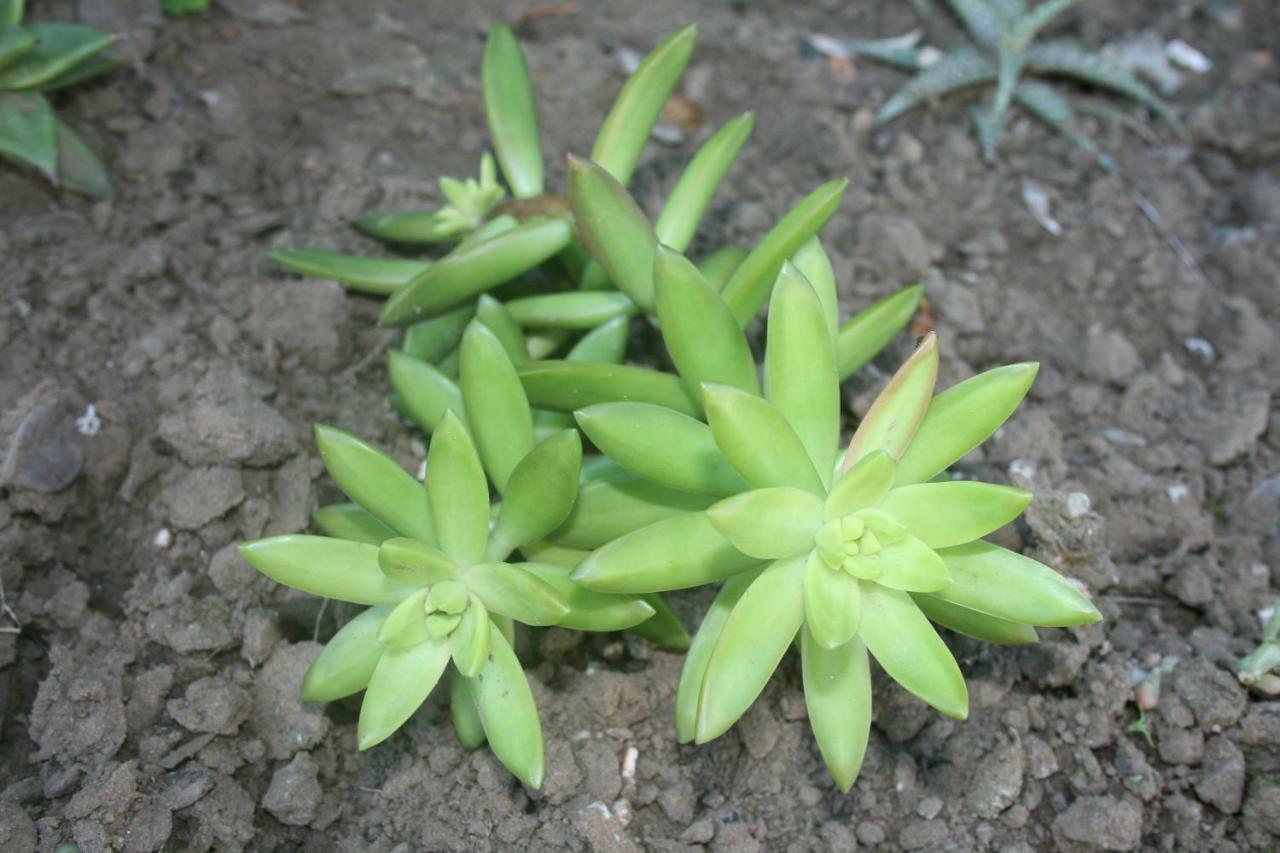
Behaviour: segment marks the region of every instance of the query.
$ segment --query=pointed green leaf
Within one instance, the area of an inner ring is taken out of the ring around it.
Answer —
[[[814,638],[807,625],[801,632],[801,654],[805,700],[811,727],[828,771],[841,791],[847,792],[858,776],[865,756],[872,714],[872,703],[870,669],[866,647],[858,637],[837,648],[826,648]]]
[[[679,491],[655,483],[633,473],[614,467],[608,473],[583,482],[569,517],[549,538],[559,545],[588,550],[600,547],[626,534],[677,514],[704,509],[713,501],[712,497]]]
[[[7,27],[15,27],[21,24],[24,15],[25,7],[25,0],[0,0],[0,28]]]
[[[378,565],[378,548],[369,544],[309,535],[286,535],[251,541],[238,546],[240,553],[251,566],[277,582],[298,590],[337,600],[370,605],[396,603],[414,592],[414,588],[394,581],[383,574]]]
[[[578,489],[578,479],[582,453],[580,436],[576,430],[563,430],[540,443],[519,462],[509,479],[497,520],[494,536],[498,540],[515,548],[542,539],[562,524],[572,509]]]
[[[708,255],[698,266],[699,270],[709,285],[718,292],[722,291],[724,286],[746,256],[745,252],[737,247],[726,246]]]
[[[859,510],[878,505],[888,493],[893,483],[894,471],[893,462],[885,451],[874,451],[864,457],[852,467],[838,476],[825,505],[824,518],[828,520],[850,514]]]
[[[466,424],[466,413],[462,393],[458,386],[435,367],[409,355],[392,350],[388,355],[389,376],[392,385],[405,412],[426,432],[434,432],[447,412],[452,412]]]
[[[57,155],[56,122],[52,108],[44,97],[36,93],[0,92],[0,154],[36,169],[51,181],[56,182]]]
[[[676,613],[659,593],[646,593],[639,598],[655,612],[653,616],[641,623],[632,627],[631,632],[668,651],[683,652],[689,649],[691,640],[687,631]]]
[[[761,692],[794,639],[804,620],[803,595],[803,556],[776,562],[761,573],[741,596],[725,623],[708,662],[700,693],[695,738],[696,743],[705,743],[723,734],[740,718]]]
[[[954,49],[945,54],[936,62],[924,69],[898,90],[882,105],[875,118],[875,124],[881,126],[935,97],[964,88],[994,81],[997,75],[995,64],[983,53],[975,48],[965,46]]]
[[[582,292],[572,292],[543,294],[512,300],[506,303],[506,309],[519,324],[525,327],[544,328],[548,327],[581,330],[593,329],[614,318],[630,316],[637,312],[637,307],[630,297],[622,293],[606,291]]]
[[[470,424],[483,465],[500,493],[504,492],[512,470],[534,447],[532,419],[527,398],[515,368],[498,339],[488,327],[475,320],[463,337],[460,365],[460,384]]]
[[[25,30],[18,27],[19,21],[6,22],[0,18],[0,69],[4,68],[26,53],[35,48],[38,43],[36,38]],[[9,0],[3,0],[0,4],[0,17],[4,14],[5,4]]]
[[[573,582],[569,576],[571,567],[540,562],[522,563],[525,570],[534,575],[556,591],[568,606],[569,611],[557,624],[561,627],[577,630],[602,632],[622,630],[635,627],[654,616],[656,610],[642,598],[593,591]]]
[[[467,326],[475,313],[475,306],[465,305],[454,310],[431,319],[416,323],[405,329],[400,348],[404,353],[433,365],[457,347]]]
[[[732,495],[747,490],[747,484],[721,453],[708,426],[695,419],[667,408],[644,403],[621,403],[592,405],[574,413],[582,430],[601,451],[623,467],[640,476],[681,491],[718,496]]]
[[[504,22],[497,22],[491,27],[485,46],[482,68],[483,96],[490,134],[503,175],[516,198],[527,198],[539,195],[543,190],[543,168],[535,94],[519,44],[509,27]]]
[[[935,397],[915,436],[898,463],[895,484],[902,485],[928,481],[985,441],[1005,422],[1026,395],[1038,370],[1037,363],[1021,363],[993,369],[952,386]]]
[[[452,721],[457,735],[465,750],[472,750],[483,744],[486,739],[483,722],[480,717],[476,704],[473,686],[474,680],[463,676],[456,668],[450,672],[450,708]]]
[[[450,659],[448,642],[441,640],[430,640],[410,647],[386,649],[372,675],[362,703],[357,729],[358,749],[366,750],[385,740],[404,724],[422,704],[443,673]]]
[[[752,487],[790,486],[817,494],[825,494],[823,483],[798,436],[780,412],[764,399],[732,387],[708,383],[703,387],[708,421],[717,444],[730,463]]]
[[[114,184],[102,160],[74,130],[60,120],[55,119],[55,133],[58,152],[58,186],[97,199],[113,199],[116,193]]]
[[[570,361],[599,362],[617,364],[625,356],[629,326],[629,316],[618,316],[600,325],[585,335],[575,344],[566,357]]]
[[[823,502],[812,493],[790,487],[773,487],[746,491],[712,505],[706,513],[715,528],[746,555],[762,559],[775,559],[802,555],[813,549],[816,534],[823,522]]]
[[[502,303],[487,294],[481,294],[476,301],[476,320],[496,336],[511,362],[517,364],[527,361],[529,356],[527,340],[520,324],[510,314]]]
[[[591,158],[623,185],[628,183],[654,124],[684,71],[692,52],[697,32],[696,26],[691,24],[667,37],[645,57],[623,86],[602,125],[594,143]]]
[[[1087,51],[1081,45],[1067,41],[1051,41],[1028,45],[1025,57],[1030,68],[1037,73],[1070,77],[1088,84],[1126,96],[1146,106],[1181,133],[1181,124],[1173,110],[1148,87],[1126,70]]]
[[[570,329],[544,328],[542,329],[531,329],[525,337],[527,348],[528,359],[537,360],[548,358],[561,349],[564,344],[571,336]]]
[[[121,56],[105,53],[101,53],[79,63],[52,78],[41,83],[36,89],[44,94],[64,89],[102,76],[127,64],[126,60]]]
[[[792,264],[784,263],[773,292],[768,318],[764,374],[765,396],[793,428],[825,485],[829,483],[838,450],[840,423],[840,401],[833,340],[829,334],[827,320],[821,300],[809,283]]]
[[[831,650],[844,646],[857,634],[861,615],[861,589],[858,581],[845,572],[830,568],[815,552],[806,559],[804,577],[804,607],[807,629],[820,647]]]
[[[385,649],[377,640],[378,631],[382,622],[393,609],[389,604],[366,609],[350,621],[332,637],[304,675],[300,694],[302,701],[310,703],[323,703],[337,700],[356,693],[366,688],[377,664]]]
[[[540,787],[543,775],[543,741],[538,713],[524,672],[510,644],[496,626],[491,626],[490,651],[483,670],[470,684],[490,747],[497,758],[521,781],[532,788]]]
[[[528,220],[489,239],[455,249],[395,292],[387,302],[379,319],[381,325],[402,325],[444,313],[465,300],[532,269],[555,255],[569,242],[571,235],[570,225],[562,219],[540,217]]]
[[[686,251],[711,200],[752,130],[755,122],[754,114],[748,112],[731,119],[703,144],[688,165],[670,194],[654,226],[654,231],[659,242],[679,252]]]
[[[963,676],[949,650],[907,593],[863,581],[863,620],[859,632],[868,649],[885,671],[904,688],[946,715],[964,720],[968,712],[968,696]]]
[[[932,621],[951,630],[982,641],[1003,644],[1030,644],[1038,641],[1038,634],[1033,626],[1003,619],[947,601],[927,593],[913,593],[912,598],[923,613]]]
[[[1068,627],[1100,621],[1101,616],[1086,595],[1055,571],[1030,558],[985,542],[975,542],[943,550],[940,554],[952,574],[952,585],[935,595],[941,599],[1007,620],[1046,627]]]
[[[838,207],[848,183],[847,179],[841,178],[829,182],[816,189],[800,202],[769,231],[738,267],[723,288],[723,296],[741,326],[746,326],[767,298],[784,262],[822,229]]]
[[[879,300],[841,325],[836,336],[838,373],[842,380],[852,375],[855,371],[869,362],[905,327],[915,313],[923,294],[923,286],[913,284]]]
[[[616,539],[593,553],[574,570],[571,579],[589,588],[605,592],[628,593],[655,592],[697,586],[726,577],[750,567],[757,561],[741,553],[713,526],[704,512],[691,512],[665,519]]]
[[[760,393],[756,365],[745,336],[727,305],[688,260],[673,250],[660,246],[652,263],[657,312],[665,344],[678,373],[695,392],[706,382],[722,383],[755,394]]]
[[[936,336],[930,332],[908,360],[902,365],[879,395],[856,430],[845,456],[843,466],[846,471],[863,457],[876,450],[884,450],[895,462],[910,444],[929,406],[937,375],[938,359]]]
[[[690,645],[678,683],[675,706],[675,725],[678,742],[683,743],[691,742],[696,734],[698,707],[707,666],[731,613],[742,596],[765,568],[761,566],[732,575],[725,581],[704,617]]]
[[[902,541],[883,545],[877,556],[881,565],[880,575],[874,580],[878,583],[889,588],[912,592],[934,592],[945,588],[952,582],[946,565],[938,554],[914,536],[908,535]]]
[[[653,305],[653,254],[657,244],[651,224],[620,182],[599,165],[569,156],[569,197],[574,216],[577,236],[617,288],[645,310],[651,310]]]
[[[435,543],[433,516],[424,487],[394,460],[369,444],[349,433],[327,425],[318,425],[315,429],[316,444],[326,468],[343,491],[377,518],[401,534],[428,543]]]
[[[451,653],[454,664],[460,673],[469,678],[474,678],[481,672],[489,653],[490,625],[487,611],[481,601],[473,594],[456,630],[449,637]]]
[[[388,295],[425,270],[429,265],[423,262],[397,258],[377,258],[311,249],[275,248],[267,253],[268,258],[286,269],[308,276],[341,282],[354,291],[376,295]]]
[[[424,588],[417,591],[400,602],[382,622],[377,635],[378,642],[391,649],[410,647],[429,640],[431,636],[427,628],[427,616],[424,607],[429,590]]]
[[[383,523],[362,507],[352,502],[331,505],[317,509],[311,515],[312,524],[327,536],[376,545],[397,535],[395,531]]]
[[[544,582],[534,574],[524,569],[522,564],[494,563],[482,563],[471,566],[464,572],[463,577],[468,589],[478,596],[489,610],[529,625],[557,625],[569,612],[569,606],[553,587]]]
[[[830,336],[834,347],[839,321],[839,309],[837,288],[833,267],[820,239],[815,236],[806,241],[791,258],[791,262],[813,289],[818,297]]]
[[[459,568],[445,553],[434,547],[407,537],[395,537],[386,540],[380,544],[377,558],[379,567],[384,574],[391,579],[408,585],[415,586],[456,579],[459,575]]]
[[[998,529],[1016,518],[1032,500],[1032,493],[1010,487],[971,481],[953,481],[900,486],[890,491],[880,507],[907,526],[913,535],[932,548],[943,548],[973,541]]]
[[[472,439],[463,423],[451,412],[447,412],[433,435],[428,452],[426,485],[434,513],[440,546],[447,555],[461,566],[471,565],[483,557],[488,537],[489,515],[489,493],[487,481]]]
[[[689,388],[678,377],[658,371],[627,365],[594,362],[545,360],[517,366],[530,403],[534,407],[569,412],[594,404],[624,400],[649,403],[666,407],[693,417],[701,416],[701,407]]]
[[[42,22],[28,25],[24,29],[37,40],[37,45],[0,71],[0,90],[15,90],[35,87],[50,80],[103,50],[115,40],[111,35],[78,24],[58,22]]]
[[[467,228],[456,216],[450,216],[451,210],[377,211],[361,215],[355,223],[360,230],[371,236],[384,242],[411,245],[431,244],[453,241]]]

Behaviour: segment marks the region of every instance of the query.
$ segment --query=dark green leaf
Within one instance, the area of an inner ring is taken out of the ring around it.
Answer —
[[[47,82],[103,50],[115,40],[111,35],[77,24],[58,22],[41,22],[25,26],[26,31],[38,40],[38,44],[0,71],[0,90],[12,90],[32,88]]]
[[[43,96],[33,93],[11,92],[0,92],[0,154],[36,169],[52,182],[57,181],[57,160],[58,152],[55,117],[51,107]]]

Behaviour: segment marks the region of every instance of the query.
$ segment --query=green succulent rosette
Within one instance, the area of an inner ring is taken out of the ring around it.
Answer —
[[[619,402],[588,407],[577,414],[584,433],[622,468],[665,485],[718,498],[705,509],[679,512],[603,545],[581,563],[571,578],[593,590],[643,594],[725,580],[690,647],[677,694],[677,734],[682,741],[706,742],[726,732],[756,699],[792,642],[799,643],[810,722],[829,771],[842,790],[850,788],[861,766],[871,721],[870,657],[908,690],[947,715],[964,718],[968,693],[958,665],[930,622],[985,640],[1016,644],[1036,641],[1034,626],[1075,626],[1101,618],[1080,589],[1044,565],[981,539],[1017,517],[1032,495],[1004,486],[939,477],[950,465],[987,439],[1016,408],[1035,377],[1035,364],[1017,364],[988,371],[933,397],[938,361],[936,338],[930,334],[889,383],[863,420],[837,469],[840,420],[837,357],[829,307],[799,268],[785,264],[772,291],[762,383],[758,379],[729,304],[711,299],[696,270],[677,254],[660,248],[654,262],[658,304],[700,300],[699,322],[662,322],[664,339],[681,376],[698,382],[705,419],[650,403]]]

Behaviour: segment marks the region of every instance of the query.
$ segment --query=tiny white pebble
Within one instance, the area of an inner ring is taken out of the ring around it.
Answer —
[[[19,298],[14,301],[15,308],[20,319],[25,319],[31,314],[31,305],[26,300]]]
[[[75,424],[77,430],[81,435],[88,436],[95,436],[99,431],[102,424],[101,420],[97,414],[96,409],[94,404],[88,404],[86,411],[82,416],[76,419]]]
[[[572,738],[573,741],[581,741],[590,739],[591,735],[590,730],[583,729],[574,734]]]
[[[427,463],[424,458],[419,465],[415,476],[418,481],[425,481],[427,470]]]
[[[1032,462],[1022,459],[1014,459],[1009,466],[1009,473],[1014,476],[1029,480],[1034,478],[1036,471],[1036,466]]]
[[[628,746],[624,753],[621,771],[621,775],[624,780],[630,780],[634,778],[636,770],[636,764],[638,757],[638,750],[633,746]]]
[[[1190,493],[1188,487],[1182,484],[1173,484],[1167,487],[1167,493],[1171,502],[1176,504],[1188,497]]]
[[[595,801],[582,808],[581,812],[596,811],[606,820],[614,818],[608,806],[600,801]]]
[[[1267,565],[1259,562],[1255,562],[1250,567],[1251,573],[1255,576],[1262,577],[1270,574],[1270,570]]]
[[[625,827],[631,822],[632,816],[631,806],[629,801],[624,798],[616,801],[613,805],[612,810],[618,821]]]
[[[1184,346],[1188,353],[1207,364],[1212,363],[1215,359],[1215,349],[1207,339],[1196,337],[1185,339]]]
[[[1165,53],[1167,57],[1173,64],[1198,74],[1204,74],[1213,68],[1212,63],[1206,55],[1195,47],[1180,39],[1176,39],[1167,43],[1165,47]]]
[[[1070,492],[1066,497],[1065,511],[1066,517],[1073,520],[1082,517],[1090,511],[1091,505],[1091,501],[1089,497],[1085,492]]]
[[[173,536],[170,530],[166,528],[161,528],[154,535],[152,542],[155,547],[162,549],[166,549],[172,544]]]

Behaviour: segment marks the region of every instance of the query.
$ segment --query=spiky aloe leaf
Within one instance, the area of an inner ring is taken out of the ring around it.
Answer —
[[[957,90],[993,81],[997,76],[996,64],[975,48],[962,47],[946,54],[934,64],[924,69],[896,92],[878,111],[875,121],[877,125],[884,125],[929,100]]]
[[[994,45],[1009,22],[989,0],[948,0],[948,4],[976,42],[982,45]]]
[[[1149,88],[1128,72],[1088,52],[1076,44],[1064,41],[1053,41],[1029,45],[1026,50],[1026,61],[1029,68],[1036,73],[1066,76],[1126,96],[1146,106],[1181,133],[1181,123],[1168,105]]]
[[[1081,0],[1045,0],[1019,17],[1014,23],[1011,29],[1011,34],[1015,43],[1021,48],[1031,43],[1032,39],[1059,15],[1078,4]]]
[[[42,22],[28,25],[25,30],[37,40],[37,45],[23,54],[0,71],[0,90],[16,90],[34,88],[51,80],[105,49],[114,41],[114,36],[77,24],[58,22]]]
[[[1045,83],[1033,80],[1022,80],[1014,93],[1015,100],[1037,118],[1078,146],[1096,157],[1099,165],[1105,171],[1113,173],[1117,170],[1114,160],[1102,152],[1097,142],[1079,130],[1076,123],[1075,113],[1067,99]]]
[[[0,154],[36,169],[49,180],[56,183],[58,154],[56,120],[49,102],[40,94],[23,92],[0,92]]]

